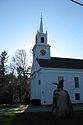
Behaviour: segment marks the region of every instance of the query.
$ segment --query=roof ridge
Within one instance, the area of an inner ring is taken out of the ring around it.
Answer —
[[[51,59],[63,59],[74,60],[79,60],[83,61],[83,59],[72,58],[60,57],[51,57]]]

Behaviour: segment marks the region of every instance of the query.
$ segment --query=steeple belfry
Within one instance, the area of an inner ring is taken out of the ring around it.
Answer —
[[[36,63],[38,66],[37,59],[50,59],[50,46],[47,42],[47,30],[45,34],[43,31],[43,26],[42,17],[41,15],[40,25],[39,29],[36,34],[35,40],[35,44],[33,48],[33,58],[32,71],[33,72],[37,70]]]
[[[42,17],[41,15],[40,27],[39,32],[42,33],[43,33],[43,26]]]
[[[47,42],[47,31],[45,34],[43,31],[43,26],[42,17],[41,15],[40,26],[35,38],[35,44],[33,48],[33,60],[35,63],[36,59],[50,59],[50,47],[48,43]]]

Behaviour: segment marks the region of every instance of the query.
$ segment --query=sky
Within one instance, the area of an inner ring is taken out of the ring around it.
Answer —
[[[78,5],[74,3],[69,0],[0,0],[0,53],[5,50],[7,51],[9,56],[12,57],[18,49],[24,49],[30,55],[29,50],[34,46],[35,42],[35,36],[40,25],[41,12],[42,14],[44,31],[45,33],[47,29],[48,37],[48,43],[51,47],[51,56],[54,57],[74,58],[76,58],[83,59],[83,6]],[[83,3],[83,0],[76,0],[79,2]]]

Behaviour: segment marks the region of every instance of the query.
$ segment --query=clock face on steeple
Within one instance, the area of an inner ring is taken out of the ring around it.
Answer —
[[[42,49],[43,50],[40,50],[41,55],[43,55],[43,57],[46,53],[46,50]]]

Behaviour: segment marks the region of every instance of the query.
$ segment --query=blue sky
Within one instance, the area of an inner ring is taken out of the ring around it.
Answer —
[[[52,45],[51,46],[51,56],[63,57],[72,58],[82,58],[83,60],[83,7],[78,5],[74,3],[69,0],[0,0],[0,53],[4,50],[6,50],[10,56],[14,55],[15,51],[18,49],[23,49],[27,51],[34,46],[35,41],[35,37],[36,33],[39,28],[40,22],[41,13],[42,13],[43,19],[44,31],[46,31],[47,29],[48,35],[48,44]],[[76,0],[78,1],[83,3],[83,0]]]

